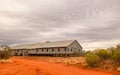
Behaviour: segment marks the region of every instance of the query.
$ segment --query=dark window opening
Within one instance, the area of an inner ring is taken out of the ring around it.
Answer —
[[[79,51],[80,52],[81,52],[80,48]]]
[[[59,47],[58,50],[59,51],[60,51]]]
[[[38,49],[36,49],[36,52],[38,52]]]
[[[66,51],[69,51],[69,47],[68,50]]]
[[[46,51],[48,52],[48,48]]]
[[[52,48],[52,53],[54,51]]]
[[[44,51],[42,48],[42,53]]]
[[[66,50],[67,49],[63,50],[66,51]]]
[[[72,49],[71,50],[72,52]]]
[[[19,50],[16,51],[19,52]]]

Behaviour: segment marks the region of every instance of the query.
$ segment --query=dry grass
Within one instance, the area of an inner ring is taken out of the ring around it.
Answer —
[[[72,65],[79,64],[83,64],[83,66],[85,62],[85,58],[83,57],[60,57],[54,58],[56,57],[52,58],[45,59],[49,61],[49,62],[58,63],[63,63],[67,65]]]
[[[33,56],[28,56],[23,58],[26,58],[34,60],[43,60],[48,61],[54,63],[62,63],[66,65],[70,65],[81,64],[82,66],[86,65],[85,58],[86,57],[51,57],[47,56],[49,57],[45,57]],[[19,57],[18,56],[18,58],[19,58]]]
[[[9,59],[0,59],[0,63],[8,63],[13,62]]]

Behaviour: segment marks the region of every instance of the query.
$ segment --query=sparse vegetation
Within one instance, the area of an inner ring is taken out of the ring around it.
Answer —
[[[1,45],[0,55],[0,59],[8,59],[12,56],[12,52],[10,48],[7,46],[2,48],[2,47]]]
[[[9,50],[5,51],[7,50],[2,50],[4,51],[0,51],[0,59],[9,59],[11,56],[11,51]]]
[[[110,58],[112,56],[110,54],[107,50],[103,49],[98,49],[96,53],[100,58],[101,60],[105,60]]]
[[[105,67],[105,69],[118,70],[120,67],[120,44],[115,47],[113,47],[106,49],[97,49],[93,51],[88,51],[86,54],[86,63],[91,67],[98,67],[96,66],[97,64],[99,68],[100,67],[104,69]],[[98,62],[100,58],[100,62],[98,64]]]
[[[112,60],[113,59],[115,63],[119,63],[120,65],[120,50],[115,50],[112,56]]]
[[[91,67],[96,67],[99,61],[99,57],[95,54],[90,52],[86,54],[86,63]]]

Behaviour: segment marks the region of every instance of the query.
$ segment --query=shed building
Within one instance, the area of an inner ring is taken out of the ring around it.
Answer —
[[[61,41],[51,42],[49,41],[42,43],[33,44],[29,44],[19,45],[12,47],[13,51],[13,55],[20,55],[24,56],[31,55],[44,55],[42,56],[47,55],[51,56],[66,55],[80,55],[78,54],[82,53],[82,47],[78,42],[77,40],[68,40],[66,41]]]

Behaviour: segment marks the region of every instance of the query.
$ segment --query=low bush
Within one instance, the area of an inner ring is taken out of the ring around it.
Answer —
[[[112,58],[116,63],[120,63],[120,51],[119,50],[115,50],[112,56]]]
[[[9,59],[12,55],[12,51],[8,46],[4,45],[5,46],[1,46],[0,55],[0,59]]]
[[[93,67],[97,67],[97,65],[100,59],[99,58],[96,54],[90,52],[86,54],[86,64],[87,62],[88,66]]]
[[[107,50],[102,49],[98,49],[98,51],[96,53],[100,58],[101,59],[103,60],[108,59],[112,56],[111,55]]]

